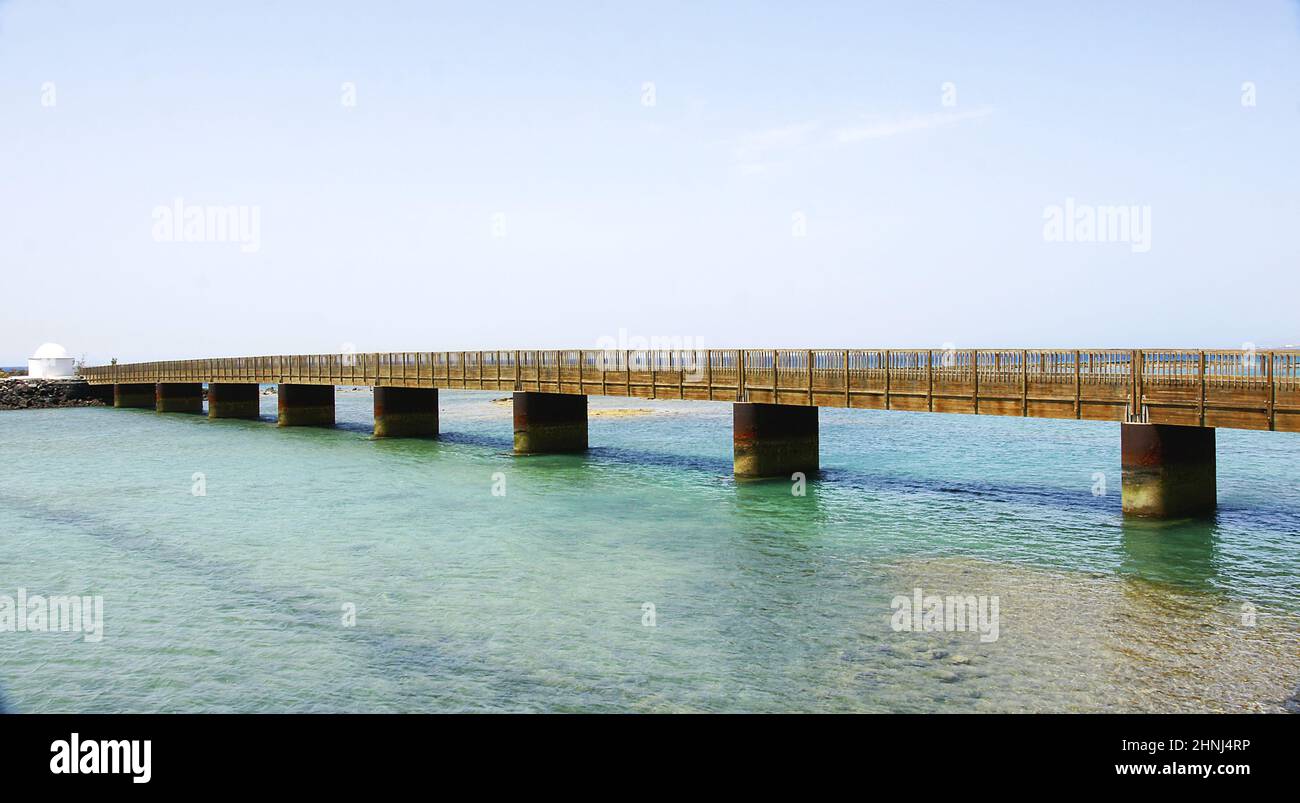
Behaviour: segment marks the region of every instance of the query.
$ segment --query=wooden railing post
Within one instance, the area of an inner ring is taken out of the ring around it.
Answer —
[[[809,360],[809,407],[813,407],[813,350],[809,349],[807,352],[807,360]]]
[[[1139,350],[1133,350],[1131,360],[1133,364],[1133,374],[1134,378],[1133,387],[1133,414],[1142,419],[1143,382],[1144,366],[1143,352]]]
[[[891,400],[890,396],[891,390],[891,350],[884,350],[885,374],[885,409],[891,409]]]
[[[712,349],[705,349],[706,359],[706,383],[708,390],[708,397],[711,402],[714,396],[713,390],[712,371]]]
[[[1077,350],[1074,353],[1075,415],[1077,420],[1081,418],[1081,352]]]
[[[1021,359],[1022,398],[1022,417],[1027,416],[1028,394],[1028,387],[1027,350],[1022,350]]]
[[[934,407],[933,403],[934,387],[933,362],[933,350],[927,350],[927,382],[928,386],[927,393],[927,399],[928,411],[933,412]]]
[[[742,402],[746,400],[745,391],[745,366],[746,362],[744,349],[737,349],[737,369],[738,373],[737,380],[737,401]]]
[[[842,353],[843,364],[842,365],[843,375],[845,408],[851,408],[851,393],[850,384],[851,378],[849,366],[849,356],[850,352],[845,349]]]
[[[1267,418],[1268,416],[1268,427],[1271,432],[1275,429],[1275,411],[1276,389],[1274,379],[1274,353],[1270,351],[1266,353],[1267,365],[1268,399]]]
[[[778,350],[772,349],[773,363],[773,394],[772,403],[777,405],[779,396],[779,377],[778,360],[779,362]]]
[[[1207,360],[1205,351],[1199,351],[1199,384],[1200,388],[1199,397],[1199,418],[1200,426],[1205,427],[1206,386],[1207,382]]]

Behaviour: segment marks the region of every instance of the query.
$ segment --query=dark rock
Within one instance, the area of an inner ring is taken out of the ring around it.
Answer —
[[[94,397],[90,385],[84,381],[78,380],[0,380],[0,410],[33,409],[67,407],[104,406],[104,402]]]

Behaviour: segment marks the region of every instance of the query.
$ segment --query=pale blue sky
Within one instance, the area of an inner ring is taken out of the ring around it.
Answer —
[[[0,364],[19,364],[41,341],[54,340],[95,361],[321,351],[595,346],[603,335],[686,336],[709,346],[1241,346],[1300,342],[1300,25],[1295,2],[891,3],[327,3],[29,2],[0,2],[0,255],[5,305],[0,321]],[[1140,254],[1124,243],[1045,242],[1043,210],[1070,197],[1080,204],[1150,206],[1151,250]],[[155,242],[152,211],[178,197],[197,205],[246,205],[260,209],[260,249],[249,254],[233,243]],[[1255,84],[1256,106],[1242,106],[1243,82]],[[340,102],[345,81],[356,85],[355,107]],[[794,214],[804,214],[807,236],[792,236]],[[655,105],[642,105],[644,83],[654,82]],[[956,105],[943,105],[944,82],[955,85]],[[504,215],[505,237],[493,237],[493,215]]]

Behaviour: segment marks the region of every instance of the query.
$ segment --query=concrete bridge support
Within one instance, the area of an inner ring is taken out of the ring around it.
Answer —
[[[519,454],[568,453],[585,451],[588,447],[588,430],[587,399],[585,395],[530,392],[515,392],[513,398],[514,440],[514,453]]]
[[[278,385],[278,427],[296,426],[333,427],[335,423],[335,388],[331,385],[282,384]]]
[[[156,401],[155,408],[157,412],[196,413],[202,413],[203,406],[202,383],[156,383]]]
[[[260,417],[260,385],[253,383],[208,383],[208,414],[210,419],[240,419],[255,420]]]
[[[795,472],[813,473],[819,469],[818,407],[751,403],[735,403],[733,407],[734,474],[739,478],[782,477],[788,478]]]
[[[129,384],[115,384],[113,405],[117,408],[133,408],[156,409],[156,388],[155,383],[131,383]]]
[[[438,392],[436,388],[374,387],[374,436],[378,438],[408,438],[413,437],[436,438],[439,432],[438,405]]]
[[[1121,428],[1122,477],[1122,508],[1126,516],[1157,518],[1179,518],[1206,515],[1215,511],[1217,489],[1216,474],[1215,429],[1204,427],[1122,423]]]

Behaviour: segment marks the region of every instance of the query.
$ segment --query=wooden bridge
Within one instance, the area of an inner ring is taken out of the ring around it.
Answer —
[[[586,395],[735,402],[736,473],[741,476],[773,476],[817,468],[817,407],[833,407],[1121,422],[1125,512],[1166,516],[1206,512],[1214,503],[1214,427],[1300,432],[1300,351],[1117,349],[1060,350],[772,349],[610,351],[598,350],[517,350],[297,355],[200,359],[86,367],[80,373],[92,385],[113,385],[116,407],[152,407],[161,411],[202,412],[202,383],[207,383],[211,417],[257,417],[257,384],[279,383],[279,424],[333,425],[333,395],[325,386],[375,386],[376,435],[437,436],[437,389],[514,391],[517,452],[573,451],[587,448]]]
[[[80,374],[92,384],[171,383],[258,383],[488,390],[718,401],[1116,421],[1300,432],[1300,351],[1052,350],[775,350],[643,351],[549,350],[335,354],[219,358],[83,367]]]

